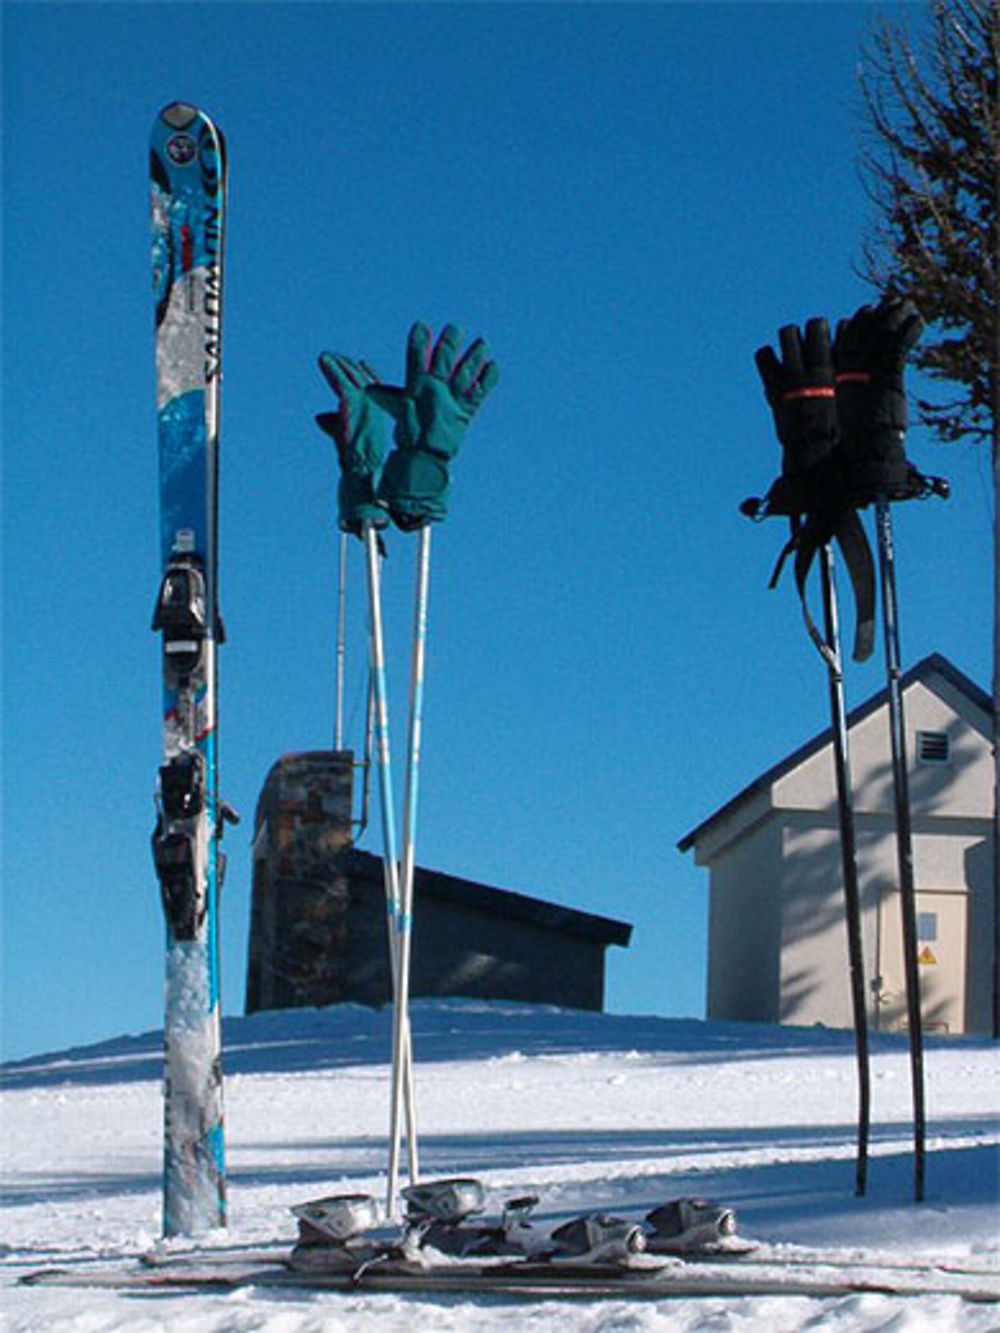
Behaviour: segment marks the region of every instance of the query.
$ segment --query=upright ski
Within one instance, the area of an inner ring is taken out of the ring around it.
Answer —
[[[218,941],[218,906],[224,860],[217,848],[222,825],[231,812],[219,801],[216,738],[217,674],[216,649],[223,636],[218,607],[217,487],[223,255],[226,193],[226,155],[223,137],[203,112],[179,101],[166,107],[154,121],[150,146],[152,249],[159,468],[159,542],[162,578],[151,627],[162,635],[164,741],[152,849],[166,921],[165,1105],[163,1234],[189,1235],[226,1224]]]

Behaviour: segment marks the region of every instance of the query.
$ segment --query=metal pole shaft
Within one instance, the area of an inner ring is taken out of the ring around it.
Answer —
[[[404,815],[401,871],[396,1000],[396,1025],[394,1037],[394,1069],[401,1069],[404,1036],[408,1026],[408,1014],[415,863],[415,840],[417,816],[422,727],[430,557],[430,524],[419,528],[412,645],[407,756],[403,806]],[[394,1082],[392,1127],[394,1143],[398,1145],[402,1115],[404,1090],[401,1078],[397,1075]],[[416,1138],[411,1134],[408,1138],[410,1179],[414,1182],[419,1175]],[[412,1083],[406,1094],[413,1096]]]
[[[918,949],[918,939],[912,835],[901,684],[899,637],[892,524],[889,502],[880,496],[875,504],[883,609],[886,671],[893,773],[904,964],[911,1070],[914,1129],[914,1197],[919,1203],[924,1197],[926,1119],[925,1114],[922,1022]]]
[[[338,584],[337,607],[335,714],[334,737],[334,749],[338,751],[342,750],[346,641],[346,602],[347,534],[341,532],[338,551]]]
[[[364,529],[371,623],[370,641],[374,710],[374,752],[379,775],[383,837],[383,868],[386,900],[391,980],[394,1004],[394,1015],[398,1015],[399,933],[401,903],[388,722],[388,707],[383,627],[382,622],[378,537],[374,528],[367,523]],[[393,1093],[387,1204],[388,1216],[394,1215],[398,1182],[398,1135],[395,1123],[395,1088],[399,1079],[403,1078],[410,1087],[407,1102],[409,1140],[416,1141],[416,1128],[413,1113],[411,1044],[408,1021],[405,1016],[397,1049],[397,1023],[394,1019],[392,1081]]]
[[[851,786],[848,731],[845,705],[834,560],[830,544],[821,549],[821,567],[828,673],[844,888],[851,990],[858,1075],[858,1120],[855,1193],[860,1197],[866,1193],[871,1100],[869,1050],[861,901],[857,862],[856,833]]]
[[[366,715],[364,753],[362,767],[362,787],[361,810],[358,828],[358,837],[367,828],[370,811],[370,794],[374,728],[374,692],[373,675],[370,669],[366,694]]]

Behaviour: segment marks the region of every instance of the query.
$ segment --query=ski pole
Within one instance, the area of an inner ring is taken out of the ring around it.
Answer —
[[[918,953],[918,938],[911,820],[907,770],[902,694],[900,680],[900,657],[894,553],[890,504],[883,495],[874,500],[882,594],[886,668],[895,806],[897,851],[914,1123],[914,1198],[919,1203],[924,1197],[925,1155],[925,1114],[922,1023]]]
[[[348,564],[348,533],[341,532],[338,551],[335,714],[334,737],[334,750],[340,753],[343,743],[345,690],[347,570]],[[356,828],[355,837],[360,837],[368,824],[373,727],[373,674],[369,665],[366,694],[365,734],[363,757],[360,765],[362,772],[362,787],[359,818],[352,821]]]
[[[366,695],[365,735],[362,768],[363,775],[360,817],[357,822],[359,838],[367,827],[369,816],[374,720],[374,699],[373,676],[369,668]]]
[[[415,860],[415,846],[422,725],[430,556],[430,523],[425,523],[419,528],[412,645],[407,755],[403,807],[404,814],[401,871],[393,1067],[394,1074],[391,1131],[390,1179],[394,1180],[398,1170],[404,1092],[411,1100],[413,1095],[412,1080],[405,1090],[399,1075],[403,1065],[403,1044],[408,1028],[408,1014]],[[410,1179],[415,1182],[418,1177],[417,1144],[412,1133],[408,1138]],[[408,1118],[412,1123],[412,1110],[408,1110]]]
[[[416,1131],[412,1090],[412,1062],[409,1026],[405,1012],[400,1016],[398,989],[399,963],[400,888],[390,756],[384,641],[382,620],[378,538],[375,528],[366,522],[363,529],[365,545],[370,611],[370,648],[374,706],[374,754],[379,771],[383,841],[383,869],[386,899],[394,1021],[392,1087],[402,1078],[407,1083],[408,1141],[415,1145]],[[393,1136],[390,1145],[390,1161],[387,1191],[387,1214],[394,1215],[398,1178],[398,1164],[396,1160],[396,1142]],[[402,1026],[397,1053],[396,1033],[401,1021]]]
[[[340,536],[338,556],[337,628],[336,633],[336,681],[335,706],[334,749],[339,752],[342,748],[343,732],[343,710],[345,671],[346,611],[346,578],[348,533],[342,532]]]
[[[829,688],[844,886],[851,990],[858,1075],[858,1117],[855,1192],[859,1198],[866,1194],[868,1150],[870,1131],[870,1072],[861,904],[857,863],[856,835],[851,786],[848,732],[845,705],[834,558],[828,542],[820,549],[821,573]]]

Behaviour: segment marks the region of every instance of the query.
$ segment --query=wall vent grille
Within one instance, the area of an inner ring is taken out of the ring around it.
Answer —
[[[918,762],[928,764],[947,764],[951,759],[950,738],[946,733],[934,731],[918,731],[916,735],[917,745],[917,756]]]

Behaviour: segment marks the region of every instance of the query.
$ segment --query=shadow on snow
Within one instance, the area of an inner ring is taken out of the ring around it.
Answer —
[[[585,1208],[642,1210],[683,1195],[717,1197],[738,1208],[748,1232],[769,1239],[772,1228],[786,1229],[790,1220],[830,1216],[831,1211],[852,1215],[908,1200],[911,1180],[910,1152],[887,1145],[899,1143],[900,1126],[874,1126],[869,1196],[861,1201],[853,1197],[853,1125],[815,1126],[598,1131],[580,1129],[423,1136],[420,1144],[425,1177],[463,1173],[484,1175],[492,1188],[520,1193],[527,1187],[524,1176],[537,1171],[546,1213],[572,1213]],[[312,1195],[373,1188],[372,1177],[382,1176],[387,1155],[384,1135],[236,1145],[228,1174],[233,1214],[238,1214],[240,1190],[289,1188],[289,1205]],[[983,1133],[993,1121],[986,1115],[950,1121],[937,1131],[928,1163],[928,1200],[919,1211],[923,1213],[951,1204],[995,1206],[1000,1182],[996,1145],[948,1142]],[[162,1186],[159,1172],[22,1173],[18,1183],[4,1192],[3,1206],[65,1205],[112,1196],[157,1194]],[[274,1166],[238,1165],[241,1155],[285,1158]],[[571,1175],[546,1182],[545,1175],[561,1165],[572,1169]],[[503,1186],[504,1176],[515,1172],[517,1185]]]
[[[593,1013],[522,1004],[417,1000],[410,1013],[417,1063],[614,1053],[664,1057],[674,1064],[700,1064],[826,1054],[854,1057],[851,1031]],[[344,1004],[321,1010],[274,1011],[224,1020],[224,1063],[228,1075],[325,1070],[386,1063],[391,1045],[391,1010]],[[162,1076],[162,1031],[144,1033],[0,1065],[0,1087],[10,1090],[155,1081]],[[906,1051],[905,1035],[873,1036],[873,1051]],[[989,1044],[986,1038],[941,1039],[952,1047],[958,1040],[975,1049]]]

